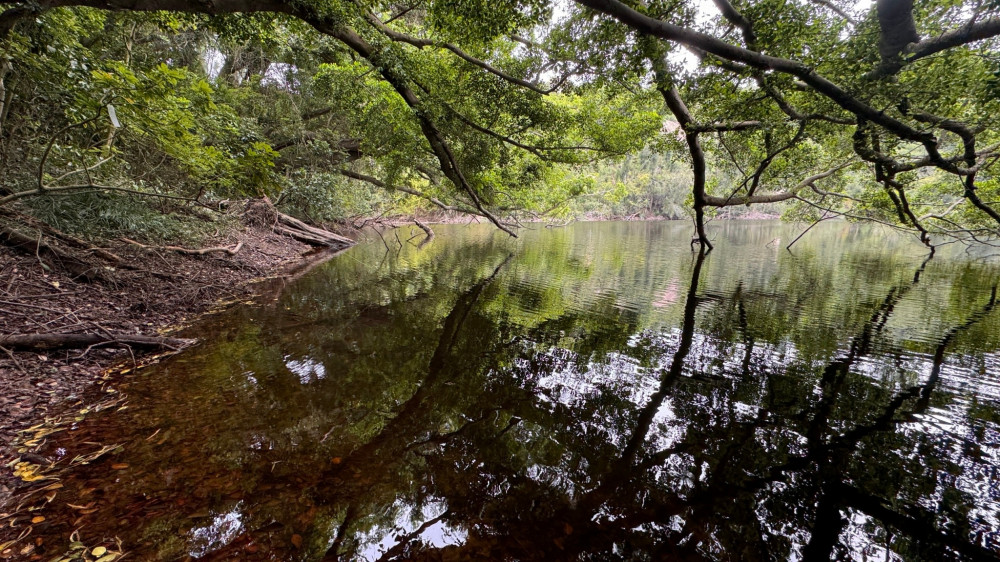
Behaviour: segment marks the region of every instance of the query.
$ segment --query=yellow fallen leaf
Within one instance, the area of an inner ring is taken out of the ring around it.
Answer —
[[[119,553],[109,553],[104,556],[96,560],[95,562],[110,562],[116,559],[119,555]]]
[[[45,521],[45,517],[40,515],[31,519],[31,522],[34,524],[40,523],[44,521]]]
[[[107,553],[107,548],[103,546],[97,546],[91,550],[91,555],[99,558]]]

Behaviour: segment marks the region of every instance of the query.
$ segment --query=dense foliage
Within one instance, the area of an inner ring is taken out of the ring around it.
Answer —
[[[711,247],[702,224],[711,209],[791,201],[790,215],[813,220],[836,216],[877,221],[914,231],[929,247],[955,239],[993,240],[1000,220],[993,202],[1000,199],[996,170],[1000,105],[1000,6],[993,2],[879,0],[872,7],[837,1],[670,2],[580,0],[568,5],[537,2],[459,0],[426,2],[230,0],[225,2],[54,0],[7,3],[0,20],[4,40],[0,72],[0,204],[91,190],[152,193],[187,198],[270,195],[314,221],[424,206],[480,215],[509,232],[523,218],[583,211],[677,217],[691,208],[704,246]]]

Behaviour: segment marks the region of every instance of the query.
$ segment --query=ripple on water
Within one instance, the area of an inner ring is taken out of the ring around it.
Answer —
[[[920,244],[875,230],[830,221],[819,225],[787,252],[783,247],[804,228],[779,222],[710,223],[717,249],[703,258],[690,251],[690,223],[601,223],[528,231],[515,241],[487,227],[442,226],[432,243],[387,252],[381,241],[359,246],[284,289],[275,304],[229,309],[195,330],[204,343],[127,380],[130,406],[92,414],[67,431],[49,435],[44,454],[73,460],[100,445],[122,443],[124,448],[62,472],[57,502],[38,501],[46,522],[31,531],[45,545],[61,545],[78,528],[85,539],[118,536],[136,559],[298,560],[347,559],[733,559],[750,553],[773,559],[795,559],[823,543],[830,557],[988,559],[1000,540],[1000,317],[989,308],[989,289],[998,277],[995,266],[941,255],[923,266]]]

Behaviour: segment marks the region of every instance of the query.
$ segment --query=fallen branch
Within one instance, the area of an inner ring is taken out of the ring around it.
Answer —
[[[230,255],[234,255],[244,246],[242,241],[238,242],[233,248],[219,247],[215,247],[199,249],[192,249],[175,246],[155,246],[145,245],[136,241],[123,237],[122,240],[126,242],[144,249],[157,250],[167,250],[188,255],[204,255],[216,252],[222,252]]]
[[[4,347],[0,347],[0,348],[9,358],[16,369],[23,375],[28,375],[27,371],[24,368],[17,359],[11,350]]]
[[[273,204],[266,196],[260,199],[254,199],[248,202],[243,214],[243,219],[247,224],[260,228],[271,228],[275,233],[287,236],[310,245],[340,249],[352,246],[356,243],[349,238],[335,234],[326,230],[309,225],[302,221],[278,211]]]
[[[298,240],[316,245],[322,245],[339,248],[346,247],[354,245],[354,241],[346,237],[338,235],[323,229],[311,226],[293,217],[280,212],[276,212],[277,220],[275,231],[292,237]]]
[[[75,279],[83,279],[89,282],[96,281],[108,281],[107,277],[104,273],[103,269],[81,260],[58,248],[45,243],[41,238],[33,238],[13,229],[5,227],[0,227],[0,243],[4,244],[29,255],[37,256],[42,263],[48,267],[59,266],[69,272]]]
[[[435,237],[434,231],[427,225],[416,218],[414,218],[413,221],[419,228],[425,232],[427,239],[431,239]]]
[[[34,226],[54,237],[66,243],[95,255],[113,263],[120,267],[124,267],[124,260],[119,256],[113,253],[98,247],[94,246],[79,238],[62,232],[40,221],[29,219]],[[21,216],[22,220],[27,219],[27,217]]]
[[[193,344],[197,340],[128,334],[109,333],[105,334],[74,334],[58,333],[36,334],[21,334],[0,336],[0,347],[15,350],[27,350],[36,351],[67,348],[83,348],[105,344],[114,344],[154,348],[164,348],[176,351]]]

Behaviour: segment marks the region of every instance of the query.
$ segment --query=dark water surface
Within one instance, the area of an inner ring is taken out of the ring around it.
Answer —
[[[274,304],[230,310],[195,329],[203,344],[127,379],[128,408],[89,415],[72,430],[53,435],[45,453],[69,459],[114,443],[125,447],[67,473],[40,534],[54,541],[79,528],[84,541],[119,536],[133,560],[398,560],[615,560],[712,559],[993,560],[1000,550],[1000,312],[993,309],[999,267],[958,250],[925,263],[920,245],[883,231],[829,222],[814,229],[788,253],[783,248],[799,231],[778,223],[712,223],[717,249],[702,260],[690,251],[688,223],[587,223],[525,233],[515,241],[488,227],[439,227],[435,241],[388,255],[380,240],[357,247],[283,290]]]

